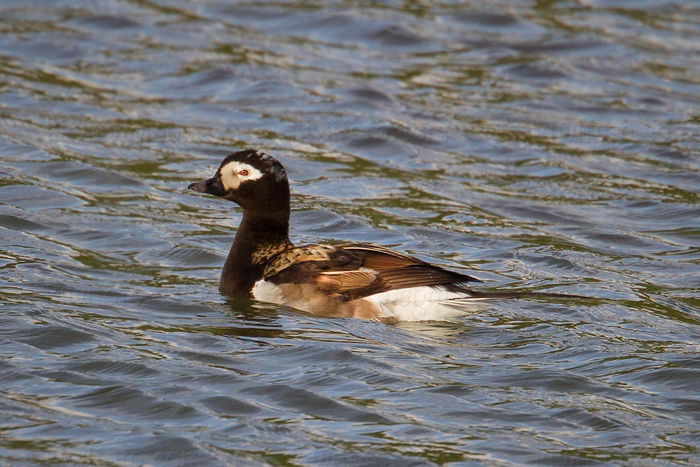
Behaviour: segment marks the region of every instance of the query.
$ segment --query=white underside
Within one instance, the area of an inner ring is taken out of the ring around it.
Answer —
[[[359,300],[367,300],[377,305],[381,311],[380,317],[384,318],[393,317],[401,321],[449,320],[476,311],[478,307],[476,302],[483,299],[469,297],[468,293],[451,292],[440,288],[423,286],[378,293]],[[319,304],[306,300],[290,299],[285,297],[280,287],[267,281],[261,280],[255,284],[252,291],[253,297],[257,300],[288,306],[319,315],[324,315],[323,310],[318,309]]]
[[[387,310],[399,320],[405,321],[449,320],[475,311],[476,307],[474,301],[479,299],[472,298],[466,293],[450,292],[441,288],[424,286],[385,292],[369,296],[364,299],[374,302],[384,310]]]

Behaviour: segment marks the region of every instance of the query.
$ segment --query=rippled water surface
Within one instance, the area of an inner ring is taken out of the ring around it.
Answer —
[[[387,2],[61,1],[3,0],[0,13],[0,465],[171,466],[268,465],[655,466],[700,464],[700,11],[697,2],[656,0]],[[500,301],[454,322],[405,323],[394,326],[358,320],[313,318],[290,309],[222,297],[217,290],[219,272],[241,215],[232,204],[186,191],[187,184],[211,175],[225,152],[246,147],[266,149],[285,163],[293,183],[293,242],[357,241],[378,243],[480,278],[492,289],[552,291],[592,296],[594,300]]]

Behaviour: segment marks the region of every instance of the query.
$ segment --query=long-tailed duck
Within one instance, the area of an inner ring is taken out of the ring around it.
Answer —
[[[289,241],[290,190],[286,171],[279,161],[262,151],[247,149],[226,156],[213,178],[190,184],[189,188],[236,202],[243,210],[243,217],[221,275],[220,290],[223,294],[248,296],[258,300],[291,306],[318,316],[331,317],[352,317],[391,322],[447,319],[463,313],[471,302],[488,298],[508,298],[537,295],[543,296],[556,294],[533,294],[514,292],[479,292],[467,289],[466,284],[481,281],[471,276],[445,269],[383,247],[363,244],[313,245],[295,246]]]

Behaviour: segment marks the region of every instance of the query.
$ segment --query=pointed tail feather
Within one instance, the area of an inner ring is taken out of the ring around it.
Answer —
[[[477,291],[470,290],[469,292],[470,298],[479,299],[501,299],[524,298],[559,298],[570,299],[574,298],[585,299],[590,299],[591,297],[573,294],[568,294],[545,292],[520,292],[516,291],[512,292],[499,292]]]

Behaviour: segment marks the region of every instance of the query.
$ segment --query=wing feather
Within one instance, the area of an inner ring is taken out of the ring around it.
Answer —
[[[378,246],[359,244],[345,244],[336,246],[320,245],[309,245],[288,249],[275,256],[265,268],[264,277],[274,283],[301,283],[314,284],[325,294],[338,296],[350,300],[365,297],[380,292],[422,286],[442,286],[450,288],[460,287],[469,282],[481,282],[476,278],[444,269],[413,257]]]
[[[367,287],[377,280],[378,272],[363,268],[362,269],[350,271],[330,271],[320,273],[316,279],[316,283],[319,288],[326,292],[343,294]]]

